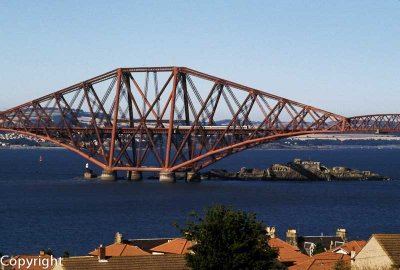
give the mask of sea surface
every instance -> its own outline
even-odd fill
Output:
[[[400,149],[354,148],[350,149],[309,150],[249,150],[229,157],[210,167],[237,170],[244,166],[249,167],[265,168],[273,163],[286,163],[295,158],[318,160],[328,166],[342,165],[352,168],[375,171],[393,179],[386,182],[276,182],[206,181],[188,184],[183,182],[172,184],[161,184],[155,180],[145,180],[135,183],[122,180],[114,183],[82,180],[86,161],[74,153],[61,149],[0,149],[0,254],[22,254],[37,253],[41,249],[51,248],[57,256],[67,251],[72,255],[84,255],[100,245],[112,243],[115,232],[122,232],[125,238],[147,238],[180,236],[174,222],[183,225],[192,209],[202,214],[203,209],[214,204],[226,204],[238,209],[254,212],[267,225],[276,227],[279,236],[283,238],[287,229],[294,228],[302,235],[332,235],[338,227],[346,228],[351,239],[368,239],[372,233],[400,233]],[[39,162],[40,155],[44,161]]]

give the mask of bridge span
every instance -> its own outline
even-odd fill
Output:
[[[73,151],[107,171],[160,172],[161,178],[168,180],[173,179],[173,173],[178,171],[195,172],[230,155],[261,144],[284,138],[306,134],[325,133],[370,132],[400,132],[400,114],[382,114],[351,117],[346,117],[255,89],[184,67],[147,67],[145,68],[119,68],[7,110],[0,112],[0,131],[15,132],[43,139]]]

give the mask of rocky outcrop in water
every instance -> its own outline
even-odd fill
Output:
[[[286,164],[273,164],[267,169],[263,170],[252,168],[243,168],[238,172],[232,172],[222,169],[214,169],[202,174],[202,179],[222,179],[253,180],[283,180],[306,181],[336,181],[341,180],[380,181],[389,180],[389,178],[370,171],[362,171],[341,166],[338,166],[330,168],[321,164],[319,161],[304,161],[300,159],[294,159],[293,161]]]

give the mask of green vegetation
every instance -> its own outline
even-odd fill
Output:
[[[351,270],[351,266],[349,261],[349,263],[344,262],[346,261],[340,260],[336,262],[334,266],[333,270]]]
[[[70,257],[70,253],[68,251],[64,251],[62,257],[63,258],[69,258]]]
[[[232,208],[220,205],[205,209],[205,214],[204,218],[199,217],[196,213],[192,213],[186,227],[181,230],[185,238],[196,243],[192,248],[192,254],[187,254],[187,262],[190,267],[195,270],[202,269],[229,269],[233,270],[238,269],[287,269],[277,259],[277,251],[271,248],[267,242],[268,238],[265,232],[265,227],[261,222],[256,220],[256,215],[247,213],[242,211],[234,211]]]
[[[53,251],[49,248],[45,249],[40,250],[43,251],[44,254],[49,255],[49,256],[54,255]]]

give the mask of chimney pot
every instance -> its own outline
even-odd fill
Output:
[[[100,243],[98,257],[99,261],[103,261],[106,260],[106,256],[105,247],[101,244]]]
[[[356,251],[354,250],[352,250],[350,254],[351,260],[354,260],[356,255]]]
[[[122,233],[117,232],[115,235],[115,240],[114,242],[115,244],[119,244],[123,243],[123,237]]]
[[[344,228],[338,228],[336,231],[336,236],[342,238],[344,242],[345,241],[346,243],[347,239],[347,230]]]
[[[276,231],[275,227],[266,227],[266,232],[267,234],[271,239],[276,238]]]
[[[290,244],[290,245],[297,246],[297,231],[294,229],[289,229],[286,234],[286,242]]]

